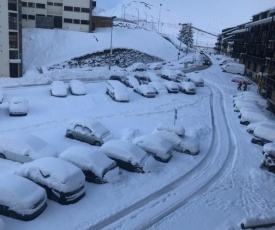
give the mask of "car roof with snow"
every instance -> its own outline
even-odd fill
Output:
[[[152,86],[143,84],[136,87],[138,88],[138,89],[143,92],[150,93],[148,92],[152,93],[155,93],[155,90]]]
[[[81,125],[81,126],[89,128],[93,133],[99,136],[100,136],[105,133],[109,132],[109,130],[101,123],[100,122],[87,119],[80,119],[76,121],[72,121],[69,125],[69,127],[73,128],[77,125]]]
[[[109,83],[115,87],[115,91],[116,89],[119,90],[123,91],[127,90],[127,88],[124,84],[119,81],[115,80],[108,80],[107,83]]]
[[[184,125],[179,124],[173,125],[175,124],[169,124],[161,122],[157,125],[157,129],[161,131],[165,131],[172,132],[180,136],[184,136],[185,134],[185,130],[183,126]]]
[[[275,142],[270,142],[272,143],[266,143],[263,147],[263,152],[268,153],[270,153],[275,156]]]
[[[271,125],[259,125],[261,126],[257,126],[254,131],[254,135],[257,137],[258,137],[271,141],[275,142],[275,129],[271,127],[269,126]]]
[[[79,80],[75,79],[71,80],[69,84],[71,89],[74,92],[72,93],[79,94],[83,95],[87,93],[86,87],[85,86],[83,82]]]

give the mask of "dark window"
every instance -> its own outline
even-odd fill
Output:
[[[80,7],[74,7],[74,11],[76,12],[80,12]]]
[[[60,16],[54,16],[54,28],[62,28],[62,17]]]
[[[81,24],[85,25],[89,25],[89,20],[81,20]]]
[[[80,20],[78,19],[74,19],[73,22],[75,24],[80,24]]]
[[[58,6],[62,7],[64,5],[61,3],[54,3],[54,6]]]
[[[254,63],[253,70],[255,73],[257,69],[257,63]]]
[[[47,2],[47,5],[53,6],[53,2]]]
[[[17,11],[17,0],[9,0],[8,3],[8,10],[13,11]]]
[[[72,23],[72,19],[64,18],[64,23]]]
[[[28,15],[28,19],[31,20],[35,20],[35,15]]]
[[[81,12],[88,13],[90,13],[90,9],[88,8],[81,8]]]
[[[64,11],[73,11],[73,7],[68,6],[64,6]]]
[[[22,14],[22,19],[27,19],[27,15],[26,14]]]
[[[20,77],[18,76],[19,74],[19,64],[11,63],[10,64],[10,77]]]
[[[18,51],[16,50],[10,50],[9,53],[9,58],[12,59],[18,59],[19,55],[18,56]]]
[[[46,17],[44,16],[46,15],[40,14],[36,14],[36,16]]]
[[[52,18],[54,16],[52,15],[48,15],[46,16]]]
[[[9,29],[12,30],[17,30],[17,14],[15,13],[9,13]]]
[[[28,2],[28,7],[35,8],[35,3]]]
[[[15,32],[10,32],[9,35],[9,47],[12,48],[18,48],[18,34]]]
[[[21,4],[22,2],[22,7],[27,7],[27,2],[23,2],[22,0]]]
[[[46,8],[45,4],[37,3],[36,4],[36,8],[46,9],[44,8]]]

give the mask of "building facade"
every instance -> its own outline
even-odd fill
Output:
[[[21,19],[20,21],[21,15],[21,0],[1,0],[0,3],[0,77],[8,77],[6,76],[15,77],[22,76],[22,32]]]

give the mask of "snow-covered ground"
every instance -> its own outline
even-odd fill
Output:
[[[76,144],[93,148],[99,148],[65,137],[66,128],[70,121],[85,118],[100,121],[111,131],[115,138],[122,139],[130,129],[138,129],[141,134],[151,134],[160,122],[173,124],[177,107],[177,123],[184,127],[188,136],[196,137],[200,143],[200,154],[193,156],[173,151],[173,156],[168,164],[157,162],[157,172],[141,174],[133,173],[122,170],[121,181],[114,184],[97,185],[86,182],[86,196],[75,204],[64,206],[49,200],[47,209],[33,221],[25,222],[1,216],[7,230],[57,229],[147,229],[192,229],[239,229],[242,221],[248,225],[260,219],[263,224],[273,220],[275,208],[274,193],[275,175],[258,168],[262,159],[262,147],[250,143],[251,135],[246,132],[246,127],[239,124],[238,114],[233,111],[232,95],[238,92],[236,83],[231,82],[232,74],[222,72],[214,55],[209,55],[213,63],[209,68],[189,75],[195,74],[204,79],[205,87],[197,87],[196,95],[187,95],[182,93],[157,95],[157,98],[144,98],[129,88],[130,103],[116,103],[105,93],[106,85],[105,80],[110,73],[107,66],[90,71],[80,69],[51,71],[40,75],[36,70],[37,67],[51,65],[85,53],[85,46],[66,46],[67,35],[64,39],[53,48],[47,44],[45,50],[38,50],[39,46],[29,47],[29,52],[25,57],[25,68],[29,70],[22,79],[0,79],[0,84],[4,86],[4,100],[0,107],[1,125],[0,130],[2,135],[20,132],[34,134],[46,141],[60,153],[67,148]],[[120,36],[121,40],[114,43],[114,47],[129,47],[131,42],[133,48],[162,58],[167,61],[172,61],[170,68],[182,68],[181,61],[189,59],[196,60],[195,65],[199,63],[199,56],[190,55],[177,62],[177,49],[168,43],[158,43],[158,39],[168,42],[154,35],[146,37],[149,43],[134,43],[132,39],[139,33],[130,36],[130,30],[122,31],[114,36]],[[86,82],[87,94],[83,96],[74,96],[70,94],[63,99],[50,96],[50,85],[19,87],[7,87],[38,83],[46,83],[56,79],[71,79],[75,74],[86,79],[90,73],[89,79],[100,78],[99,82]],[[25,96],[29,101],[29,114],[24,117],[8,117],[8,102],[14,95]],[[11,173],[18,168],[18,164],[0,159],[0,174]],[[40,42],[46,34],[40,37],[40,33],[35,30],[24,38]],[[105,49],[104,45],[96,47],[91,45],[89,53]],[[249,91],[256,91],[256,86],[252,85]],[[51,30],[52,36],[61,32]],[[112,72],[120,69],[112,66]],[[104,41],[110,32],[106,31]]]

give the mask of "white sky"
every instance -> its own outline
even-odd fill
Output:
[[[157,13],[151,14],[155,17],[158,17],[159,9],[159,4],[162,3],[161,15],[165,17],[164,22],[174,22],[175,24],[187,22],[192,22],[196,26],[214,33],[220,33],[222,29],[244,23],[250,20],[253,15],[270,8],[275,7],[275,3],[274,0],[233,0],[229,1],[219,0],[204,1],[198,0],[189,1],[171,0],[147,0],[142,2],[150,3],[155,6],[153,8],[157,9]],[[139,1],[119,0],[97,0],[97,6],[104,8],[107,10],[115,7],[118,3],[129,2],[137,2]],[[145,18],[145,13],[140,10],[140,17]],[[121,11],[121,5],[113,11]],[[136,9],[129,9],[125,12],[132,10],[137,14]],[[147,10],[149,19],[150,14]]]

